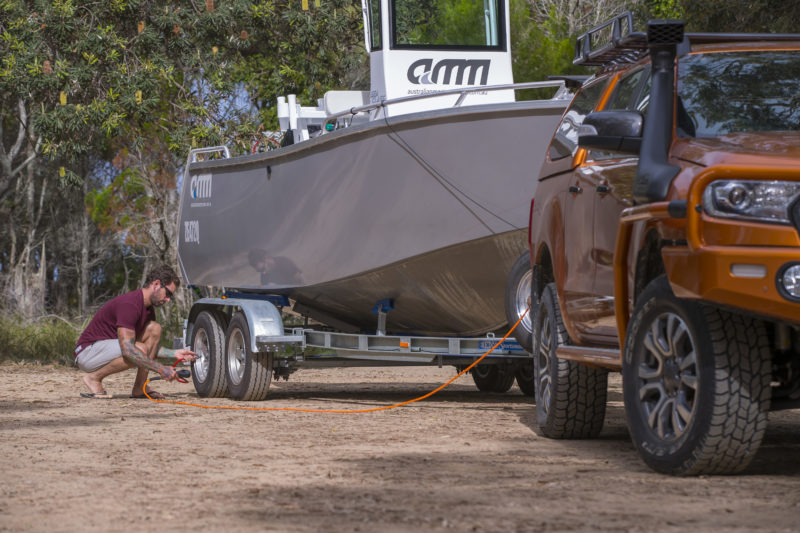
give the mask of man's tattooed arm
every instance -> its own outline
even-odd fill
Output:
[[[135,340],[135,332],[125,328],[118,328],[118,334],[123,358],[129,363],[139,367],[143,367],[158,373],[165,379],[172,373],[172,369],[150,359],[146,354],[136,347]]]
[[[157,357],[169,358],[173,358],[185,361],[192,361],[196,359],[194,352],[186,348],[176,349],[172,349],[161,347],[159,347],[159,351],[157,353]]]
[[[176,358],[177,356],[176,354],[178,350],[174,349],[171,349],[163,347],[159,347],[159,352],[158,350],[157,355],[158,357],[167,358]]]

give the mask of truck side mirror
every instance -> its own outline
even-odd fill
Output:
[[[643,125],[643,115],[637,111],[599,111],[587,114],[578,132],[578,143],[580,147],[600,151],[634,154],[638,154],[641,146]]]

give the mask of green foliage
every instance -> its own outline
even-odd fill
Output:
[[[259,119],[266,129],[277,129],[275,97],[294,93],[304,105],[314,104],[329,89],[367,89],[369,82],[367,66],[368,60],[363,41],[363,20],[360,0],[324,0],[318,8],[313,5],[309,11],[302,11],[300,2],[292,1],[260,0],[252,4],[251,30],[263,38],[258,39],[259,46],[242,51],[240,61],[232,66],[233,81],[239,83],[259,111]]]
[[[442,45],[481,46],[487,44],[485,23],[484,4],[483,0],[443,0],[436,2],[422,2],[418,1],[397,2],[395,13],[395,23],[398,29],[397,40],[399,44],[422,45]]]
[[[797,33],[800,16],[800,2],[780,0],[706,0],[702,2],[687,0],[675,0],[680,5],[688,31],[705,32],[743,32],[754,33],[761,32],[784,33]]]
[[[515,81],[519,82],[544,80],[550,75],[587,74],[592,72],[572,64],[575,36],[569,35],[568,24],[553,13],[547,20],[537,20],[532,13],[530,3],[525,0],[510,0],[511,19],[512,67]],[[553,91],[549,89],[538,91],[525,91],[524,98],[549,98]]]
[[[251,18],[251,2],[241,0],[224,3],[210,12],[182,2],[167,2],[156,7],[147,2],[91,2],[79,0],[52,2],[30,0],[0,3],[0,94],[7,103],[20,98],[34,103],[34,127],[43,137],[42,151],[47,156],[73,166],[84,157],[114,150],[114,140],[125,133],[155,124],[172,133],[172,147],[185,153],[192,141],[202,143],[220,131],[218,110],[236,89],[229,72],[237,58],[255,42],[245,28]],[[171,128],[177,121],[188,127]]]
[[[682,0],[647,0],[643,6],[641,26],[643,29],[648,19],[683,19],[685,16],[682,6]]]
[[[56,318],[44,318],[30,324],[20,317],[11,315],[0,315],[0,362],[7,361],[34,361],[73,364],[75,344],[83,325],[79,324],[72,324]]]

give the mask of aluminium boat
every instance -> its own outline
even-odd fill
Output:
[[[422,2],[407,0],[364,0],[366,46],[370,53],[371,91],[331,91],[313,107],[301,107],[293,96],[277,99],[284,147],[238,157],[204,158],[210,153],[227,153],[226,149],[193,150],[186,166],[179,213],[179,264],[187,284],[228,288],[245,293],[282,295],[290,300],[295,311],[343,331],[375,331],[379,314],[386,313],[380,329],[397,334],[472,336],[494,331],[506,325],[505,302],[506,280],[515,262],[527,249],[528,214],[546,147],[570,98],[562,81],[512,84],[507,0]],[[545,100],[515,101],[515,90],[550,85],[556,96]]]

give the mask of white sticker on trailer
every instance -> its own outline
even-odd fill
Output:
[[[199,221],[193,220],[195,221],[184,221],[184,228],[185,229],[184,236],[184,242],[189,243],[193,243],[200,244],[199,229]]]

